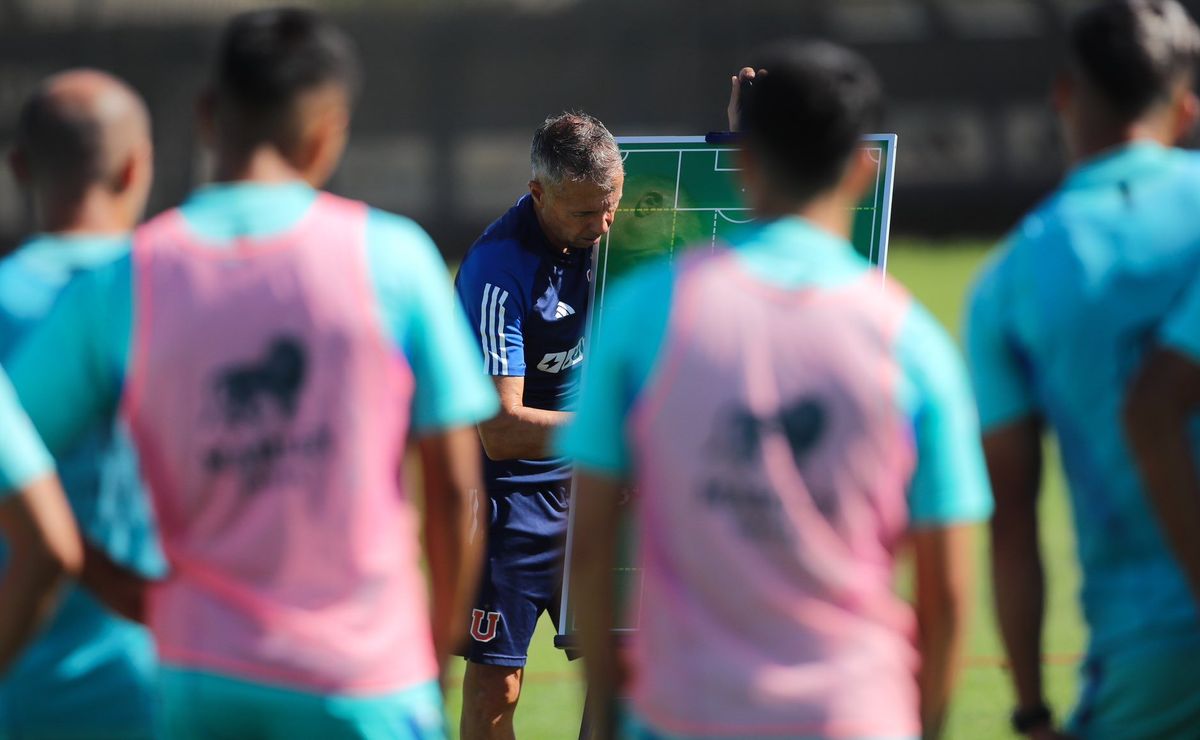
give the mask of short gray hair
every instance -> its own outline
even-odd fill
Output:
[[[623,173],[623,163],[617,143],[601,121],[585,113],[568,112],[547,118],[534,134],[531,146],[532,178],[548,187],[555,187],[565,182],[590,182],[604,188],[611,188],[613,179]]]

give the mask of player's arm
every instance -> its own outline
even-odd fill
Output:
[[[146,600],[150,589],[154,582],[136,571],[114,560],[107,551],[83,538],[84,558],[82,570],[78,577],[80,583],[90,590],[104,605],[117,614],[133,622],[146,623]]]
[[[470,326],[477,330],[476,346],[482,347],[484,372],[491,378],[500,399],[500,411],[494,417],[477,426],[486,456],[493,460],[536,459],[550,456],[550,440],[553,432],[569,420],[570,413],[528,407],[524,404],[525,370],[523,323],[525,308],[521,282],[508,272],[506,265],[488,261],[488,253],[472,254],[462,264],[457,282],[457,293]]]
[[[979,438],[978,419],[962,359],[947,334],[923,308],[914,305],[908,312],[897,341],[897,354],[915,390],[910,410],[918,459],[909,490],[909,505],[916,570],[916,607],[921,666],[918,678],[923,733],[927,739],[940,736],[960,670],[973,587],[973,524],[987,519],[993,508]]]
[[[662,334],[667,312],[665,305],[660,312],[646,302],[647,294],[664,301],[671,273],[665,264],[644,270],[617,284],[610,295],[604,327],[597,335],[575,419],[565,427],[556,444],[559,453],[576,461],[576,492],[572,500],[574,526],[570,556],[571,608],[577,619],[593,717],[600,731],[596,738],[612,738],[612,714],[621,678],[616,641],[612,635],[619,608],[616,599],[615,571],[620,503],[634,472],[626,421],[642,383],[631,371],[632,358],[642,352],[657,352],[656,346],[643,340]]]
[[[1045,584],[1043,562],[1040,548],[1037,503],[1042,471],[1042,424],[1038,418],[1030,416],[989,430],[984,434],[983,441],[989,476],[996,502],[995,511],[991,524],[991,567],[996,615],[1009,659],[1019,708],[1027,710],[1045,705],[1041,666]]]
[[[424,436],[418,442],[424,482],[424,539],[429,570],[434,647],[441,667],[466,638],[467,622],[462,616],[468,613],[478,585],[483,557],[486,529],[481,502],[482,476],[475,431],[469,426],[462,426]]]
[[[9,564],[0,580],[0,675],[53,610],[60,587],[81,569],[83,560],[82,543],[69,505],[56,477],[51,474],[43,476],[4,496],[0,501],[0,530],[10,551]]]
[[[918,677],[920,708],[924,739],[940,737],[961,664],[961,659],[971,600],[973,575],[972,528],[966,525],[917,529],[911,536],[916,568],[916,609],[919,630],[918,645],[921,655],[921,667]]]
[[[1009,286],[1021,283],[1012,277],[1018,265],[1011,249],[1002,252],[999,261],[990,266],[976,286],[968,311],[967,351],[979,409],[984,453],[995,503],[991,526],[991,567],[995,612],[1011,668],[1011,675],[1017,697],[1017,711],[1032,717],[1046,706],[1042,677],[1042,636],[1045,608],[1045,576],[1039,540],[1038,500],[1043,462],[1043,425],[1028,369],[1006,310],[1015,303]],[[1054,737],[1053,724],[1048,720],[1030,734],[1034,737]]]
[[[432,634],[439,666],[444,668],[447,657],[466,636],[470,603],[478,586],[486,529],[479,498],[482,487],[480,458],[474,425],[496,413],[496,397],[486,379],[478,371],[478,347],[451,289],[449,275],[435,245],[415,223],[390,214],[372,211],[368,225],[369,262],[385,327],[412,370],[415,385],[411,411],[412,425],[421,458],[424,488],[423,529],[429,580]]]
[[[544,458],[550,455],[551,439],[556,430],[570,420],[571,413],[526,407],[523,402],[525,378],[517,376],[493,376],[492,380],[500,400],[500,411],[495,417],[479,425],[479,433],[486,455],[493,460],[526,459]]]
[[[82,545],[70,507],[53,472],[53,462],[20,407],[5,375],[0,372],[0,535],[10,550],[8,566],[0,577],[0,676],[52,609],[59,586],[80,567]]]
[[[1170,544],[1188,579],[1196,597],[1200,601],[1200,478],[1189,432],[1189,422],[1200,409],[1200,364],[1186,355],[1170,349],[1161,349],[1153,354],[1133,384],[1124,409],[1125,429],[1151,501]]]
[[[613,737],[618,680],[617,644],[613,633],[617,609],[614,573],[617,554],[617,537],[622,480],[608,474],[580,469],[573,501],[576,520],[588,524],[574,529],[571,556],[571,589],[588,687],[589,714],[593,722],[593,739],[606,740]]]

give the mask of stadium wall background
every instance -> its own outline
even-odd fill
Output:
[[[525,189],[529,134],[547,113],[580,108],[601,117],[615,134],[690,134],[723,128],[729,75],[763,42],[793,34],[837,39],[860,50],[880,69],[889,99],[885,129],[899,134],[894,230],[904,234],[997,236],[1058,180],[1064,161],[1048,99],[1051,72],[1060,62],[1064,22],[1078,0],[881,0],[720,2],[716,0],[542,0],[410,2],[330,1],[323,3],[358,39],[365,59],[366,86],[357,110],[351,147],[331,189],[413,217],[429,229],[449,259],[459,258],[482,228]],[[208,165],[195,139],[192,110],[222,16],[262,2],[208,0],[204,13],[166,12],[166,3],[116,3],[116,8],[139,7],[141,12],[117,13],[98,1],[37,0],[40,9],[69,5],[77,11],[37,16],[30,0],[0,0],[0,147],[7,150],[19,104],[40,78],[58,69],[84,64],[110,70],[130,80],[148,100],[154,117],[158,175],[149,212],[171,207],[206,177]],[[24,230],[26,209],[5,167],[0,177],[0,252],[11,246]],[[1198,16],[1200,0],[1184,2]]]

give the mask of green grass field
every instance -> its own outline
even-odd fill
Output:
[[[1076,685],[1076,659],[1086,640],[1076,600],[1078,578],[1064,485],[1055,455],[1051,455],[1041,506],[1043,526],[1043,551],[1047,560],[1048,614],[1045,639],[1047,692],[1060,717],[1070,708]],[[968,661],[952,710],[946,737],[952,740],[988,740],[1014,737],[1008,729],[1007,717],[1013,701],[991,608],[990,582],[986,570],[987,538],[982,528],[978,534],[976,606],[969,638]],[[568,663],[552,645],[553,628],[544,618],[532,649],[523,694],[516,721],[518,736],[524,740],[553,740],[576,737],[581,710],[583,686],[576,665]],[[925,245],[911,240],[894,243],[887,268],[957,336],[961,307],[970,282],[985,256],[987,245],[980,243]],[[461,704],[461,662],[454,662],[446,704],[452,724],[456,726]]]

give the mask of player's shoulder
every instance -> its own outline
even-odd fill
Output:
[[[1185,149],[1176,147],[1168,149],[1167,159],[1171,166],[1169,172],[1181,180],[1194,184],[1193,178],[1200,173],[1200,150]]]
[[[370,206],[366,206],[368,238],[370,245],[380,242],[392,249],[400,249],[427,250],[435,247],[429,234],[415,221],[408,217]]]
[[[0,261],[0,295],[15,299],[32,294],[40,296],[57,294],[67,283],[87,283],[99,280],[111,282],[113,272],[122,270],[127,274],[131,268],[132,236],[69,242],[51,237],[31,241]]]
[[[392,274],[410,276],[418,281],[430,277],[432,273],[445,271],[445,263],[435,243],[425,230],[411,218],[368,206],[367,213],[366,239],[370,270],[377,278],[383,275]]]
[[[489,228],[470,248],[459,267],[458,282],[467,286],[499,285],[510,291],[524,292],[526,288],[531,290],[538,273],[543,267],[542,255],[528,245],[519,231],[505,229],[501,230]]]

